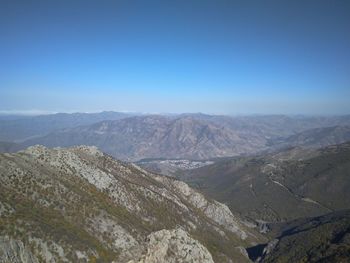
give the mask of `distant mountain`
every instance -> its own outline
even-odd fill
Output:
[[[311,148],[321,148],[330,145],[339,144],[345,142],[350,141],[350,126],[335,126],[333,127],[329,127],[317,128],[304,131],[291,136],[286,138],[281,139],[281,143],[274,142],[273,148],[277,147],[280,148],[286,147],[301,146]]]
[[[97,146],[106,152],[120,159],[127,160],[137,160],[147,158],[157,158],[161,157],[172,158],[205,159],[213,157],[232,156],[252,152],[258,148],[264,146],[265,141],[254,137],[250,140],[231,130],[213,123],[201,121],[187,116],[175,118],[155,115],[156,116],[138,116],[115,121],[104,121],[92,125],[73,128],[55,132],[43,137],[33,139],[25,142],[23,147],[38,144],[42,144],[50,147],[57,146],[68,146],[84,144]]]
[[[192,116],[197,119],[205,121],[209,121],[217,124],[221,126],[235,131],[239,133],[243,136],[244,135],[248,138],[256,137],[263,138],[271,142],[281,137],[285,138],[307,130],[326,127],[341,126],[350,126],[350,115],[338,116],[298,116],[276,115],[260,115],[238,116],[228,116],[197,114],[185,114],[185,116]]]
[[[193,170],[186,171],[181,179],[217,200],[226,204],[234,211],[238,212],[243,216],[254,220],[275,221],[283,221],[308,216],[317,216],[331,211],[350,208],[350,194],[348,190],[350,186],[349,174],[350,168],[350,142],[338,145],[332,146],[317,150],[298,148],[293,148],[274,154],[252,157],[241,157],[220,161],[214,164]]]
[[[0,262],[114,262],[127,263],[180,262],[216,263],[229,262],[249,262],[245,255],[244,247],[251,246],[266,239],[242,223],[239,217],[232,214],[228,207],[215,201],[207,199],[184,183],[170,178],[149,173],[134,165],[122,163],[99,151],[94,147],[81,146],[68,149],[59,148],[49,149],[42,146],[35,146],[14,154],[0,154]]]
[[[325,262],[330,263],[349,262],[350,258],[350,210],[345,210],[332,213],[318,217],[301,219],[282,224],[271,226],[277,237],[266,245],[259,245],[248,249],[251,258],[256,262],[276,263],[283,262]]]
[[[213,116],[201,114],[186,114],[177,116],[148,115],[125,118],[117,120],[99,122],[89,125],[81,126],[54,131],[48,135],[27,140],[20,145],[21,149],[31,145],[40,144],[50,147],[60,146],[64,147],[83,144],[97,146],[106,152],[120,159],[132,161],[148,158],[154,158],[204,160],[213,158],[252,154],[265,150],[289,146],[280,140],[282,135],[292,136],[311,127],[325,126],[337,123],[343,126],[350,122],[350,116],[336,117],[303,117],[273,116],[232,117],[224,116]],[[316,134],[315,143],[322,137]],[[342,138],[347,138],[346,133]]]
[[[13,117],[9,116],[3,116],[0,120],[0,141],[21,141],[33,137],[42,136],[60,129],[92,124],[104,120],[115,120],[131,116],[131,114],[115,112],[102,112],[100,113],[74,113],[70,114],[66,113],[61,113],[28,117],[29,116],[24,117],[16,116]]]

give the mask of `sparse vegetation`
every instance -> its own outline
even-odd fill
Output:
[[[46,260],[38,241],[32,242],[33,239],[40,240],[59,261],[65,258],[73,262],[78,261],[76,250],[84,254],[90,262],[109,262],[120,259],[122,263],[141,255],[147,245],[146,236],[162,229],[175,229],[180,227],[186,230],[209,250],[216,262],[220,262],[243,257],[239,252],[231,249],[233,245],[249,244],[250,240],[243,241],[236,233],[229,231],[203,212],[172,186],[175,181],[150,174],[131,165],[120,163],[107,156],[97,157],[86,153],[87,149],[51,150],[35,147],[24,153],[7,156],[0,155],[1,186],[0,200],[7,203],[14,212],[0,217],[0,236],[8,236],[23,243],[38,259]],[[55,245],[63,248],[61,254],[56,254]],[[127,244],[133,244],[130,249]],[[128,252],[129,249],[135,252]]]

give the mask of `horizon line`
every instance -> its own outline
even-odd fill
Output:
[[[71,111],[57,111],[41,110],[33,109],[31,110],[0,110],[0,116],[25,116],[30,117],[50,115],[61,114],[97,114],[107,112],[131,114],[148,115],[178,115],[195,114],[199,114],[215,116],[316,116],[345,116],[350,115],[350,113],[340,113],[336,114],[332,113],[275,113],[222,113],[196,112],[145,112],[122,110],[108,110],[86,111],[73,110]]]

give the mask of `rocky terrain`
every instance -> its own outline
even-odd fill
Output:
[[[348,190],[350,186],[350,142],[338,145],[330,146],[317,150],[297,147],[271,154],[252,157],[241,157],[220,161],[208,166],[184,172],[180,178],[218,201],[228,204],[232,211],[239,213],[244,217],[259,221],[284,221],[302,217],[320,215],[337,210],[350,208],[350,195]]]
[[[249,262],[244,248],[268,240],[252,228],[248,227],[238,216],[233,214],[226,205],[207,199],[184,183],[168,177],[152,174],[134,165],[120,162],[92,147],[80,146],[67,149],[59,148],[49,149],[42,146],[33,146],[23,151],[11,154],[5,153],[0,155],[0,262],[139,262]]]

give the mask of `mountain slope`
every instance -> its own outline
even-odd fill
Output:
[[[268,115],[232,116],[209,115],[201,114],[187,114],[184,116],[192,116],[197,119],[214,123],[226,128],[233,130],[248,138],[256,137],[259,138],[263,138],[271,142],[279,138],[286,138],[292,135],[313,129],[340,126],[350,126],[350,115],[338,116],[299,116],[277,115]]]
[[[255,157],[244,157],[226,160],[198,169],[188,171],[180,178],[193,186],[198,188],[213,198],[228,204],[231,209],[248,218],[269,221],[290,220],[300,217],[321,215],[334,210],[350,208],[349,202],[350,198],[349,190],[350,184],[349,175],[350,167],[350,142],[334,146],[330,146],[319,150],[307,150],[300,148],[294,148],[274,154]]]
[[[166,177],[151,174],[134,165],[124,164],[100,152],[96,148],[83,146],[66,149],[59,148],[51,149],[40,146],[33,146],[24,151],[13,154],[0,154],[0,253],[0,261],[8,261],[10,257],[12,262],[25,258],[30,262],[50,261],[95,262],[162,262],[213,262],[247,261],[240,246],[249,246],[254,242],[261,241],[261,237],[241,223],[240,219],[232,214],[226,206],[215,201],[209,201],[182,182]]]
[[[284,224],[278,224],[275,226],[271,226],[273,231],[275,231],[277,235],[275,239],[264,246],[260,245],[255,247],[249,248],[248,252],[254,261],[259,262],[326,262],[328,263],[349,262],[350,258],[350,210],[346,210],[328,214],[320,217],[300,219]]]
[[[281,143],[279,144],[275,142],[275,147],[279,148],[283,148],[297,146],[301,146],[311,148],[320,148],[331,145],[338,144],[350,141],[350,126],[335,126],[331,127],[316,128],[304,131],[291,136],[286,138],[283,138]]]

